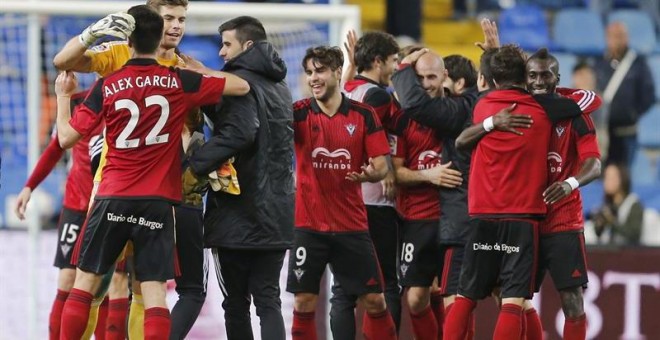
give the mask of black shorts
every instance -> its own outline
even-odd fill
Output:
[[[581,286],[586,288],[588,281],[586,255],[585,242],[583,232],[564,232],[552,234],[541,235],[539,241],[539,262],[536,279],[536,291],[538,292],[547,270],[549,273],[557,290]]]
[[[174,277],[174,217],[172,204],[162,200],[140,200],[96,199],[90,213],[84,233],[77,264],[81,270],[98,274],[105,274],[117,260],[129,239],[133,242],[133,256],[136,279],[143,282],[148,281],[165,281]]]
[[[57,248],[54,261],[54,266],[61,269],[75,269],[75,266],[71,262],[74,247],[85,221],[86,216],[86,212],[73,210],[65,207],[62,209],[58,223],[58,235]]]
[[[461,271],[458,293],[471,299],[476,300],[482,299],[488,296],[496,285],[501,285],[501,298],[522,298],[531,299],[534,291],[536,271],[538,242],[538,221],[525,219],[473,219],[474,227],[465,249],[465,255]]]
[[[346,294],[361,296],[370,293],[383,293],[383,281],[373,243],[367,231],[354,233],[322,233],[303,230],[296,228],[294,235],[294,246],[290,253],[287,286],[287,291],[293,293],[308,293],[319,294],[320,284],[321,279],[327,265],[329,264],[335,279],[342,287]]]
[[[456,295],[458,291],[459,281],[463,261],[465,253],[465,246],[448,246],[444,248],[444,260],[442,268],[442,274],[439,276],[438,283],[441,294],[444,296]]]
[[[442,262],[441,253],[438,244],[439,221],[429,220],[431,221],[404,221],[402,228],[402,241],[399,271],[399,284],[404,287],[429,287],[432,285],[434,278],[442,273]]]

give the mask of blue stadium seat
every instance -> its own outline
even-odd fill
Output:
[[[601,55],[605,49],[605,36],[603,20],[598,13],[583,9],[568,9],[561,10],[556,14],[553,25],[553,38],[555,46],[563,51],[570,52],[580,55]]]
[[[647,13],[640,10],[628,9],[626,10],[617,10],[609,13],[608,18],[608,23],[617,22],[621,22],[626,25],[628,30],[630,47],[641,53],[646,54],[650,53],[655,49],[657,41],[655,27],[651,16]]]
[[[218,54],[220,47],[219,39],[217,36],[209,37],[186,35],[182,40],[179,46],[181,53],[191,56],[204,64],[205,66],[215,70],[221,69],[224,63]]]
[[[654,167],[651,162],[647,154],[643,150],[639,150],[635,155],[630,171],[631,178],[633,179],[635,184],[643,185],[648,184],[652,184],[658,180],[654,173]]]
[[[533,5],[520,5],[501,11],[498,21],[498,28],[500,39],[502,43],[515,43],[521,46],[524,50],[533,51],[543,47],[549,47],[550,43],[550,39],[547,21],[543,12],[540,7]]]
[[[575,55],[568,53],[552,53],[557,59],[559,63],[559,69],[560,79],[559,86],[564,87],[572,87],[572,72],[573,68],[577,63],[578,59]]]
[[[638,124],[639,128],[638,135],[638,140],[640,147],[651,149],[660,149],[660,104],[655,104],[650,110],[641,117]]]
[[[656,55],[652,55],[647,58],[647,62],[652,72],[655,86],[655,89],[656,99],[660,101],[660,54]]]
[[[588,0],[517,0],[515,4],[534,4],[543,8],[548,9],[554,10],[571,7],[586,7],[588,4]]]

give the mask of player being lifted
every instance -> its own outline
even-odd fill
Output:
[[[204,77],[197,73],[159,66],[155,55],[163,33],[163,18],[148,5],[133,6],[128,12],[136,21],[135,30],[128,39],[132,57],[122,69],[98,81],[72,119],[69,107],[70,95],[76,88],[76,79],[71,72],[61,73],[56,82],[58,101],[57,123],[61,146],[69,147],[105,120],[108,149],[106,170],[83,233],[84,241],[77,245],[74,255],[78,267],[75,283],[63,310],[61,339],[79,339],[87,322],[92,295],[97,290],[102,274],[106,273],[120,254],[127,241],[131,240],[135,248],[135,272],[144,293],[145,316],[144,329],[146,339],[168,339],[170,331],[170,321],[165,299],[165,281],[174,276],[174,218],[171,205],[181,201],[181,170],[179,161],[183,123],[187,113],[194,107],[217,103],[225,88],[225,78]],[[243,82],[244,90],[249,87]]]
[[[386,156],[389,152],[389,147],[381,124],[372,108],[342,96],[340,89],[341,69],[343,58],[341,50],[335,47],[314,47],[308,49],[302,62],[313,97],[294,103],[294,129],[297,164],[297,183],[295,217],[295,244],[290,258],[287,291],[295,294],[294,316],[292,334],[294,339],[316,339],[315,314],[320,282],[326,266],[330,265],[336,279],[347,294],[356,295],[366,311],[363,324],[363,332],[368,339],[396,339],[396,329],[391,316],[387,311],[383,291],[383,284],[374,247],[368,232],[366,210],[362,200],[361,183],[381,181],[387,172]]]

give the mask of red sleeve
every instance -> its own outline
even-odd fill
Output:
[[[382,128],[366,136],[365,141],[365,148],[367,156],[370,158],[387,155],[390,154],[390,150],[384,130]]]
[[[578,89],[561,88],[557,88],[556,92],[563,96],[571,99],[575,101],[583,112],[589,114],[599,109],[602,103],[602,100],[595,92],[586,90]]]
[[[182,85],[183,90],[187,95],[188,103],[190,107],[195,107],[215,104],[219,103],[225,87],[226,82],[225,78],[207,76],[194,72],[186,70],[178,70]]]
[[[578,155],[581,162],[588,158],[594,157],[596,158],[600,158],[600,153],[593,121],[588,114],[583,114],[583,115],[574,119],[572,124],[573,132],[575,135]]]
[[[100,113],[95,112],[86,105],[82,104],[83,105],[78,106],[70,121],[70,124],[72,128],[82,135],[85,136],[92,132],[101,122],[103,117]]]
[[[64,150],[60,147],[58,139],[56,134],[54,134],[50,142],[40,157],[35,167],[27,181],[25,186],[33,190],[48,176],[64,153]]]
[[[406,142],[404,137],[394,135],[390,135],[390,139],[393,143],[393,145],[391,145],[391,153],[393,157],[402,158],[406,159]]]

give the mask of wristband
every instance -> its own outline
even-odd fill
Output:
[[[564,182],[568,183],[570,186],[572,191],[578,188],[580,185],[578,181],[575,177],[568,177]]]
[[[492,116],[485,119],[482,124],[483,124],[483,127],[487,133],[493,130],[494,128],[493,118]]]

